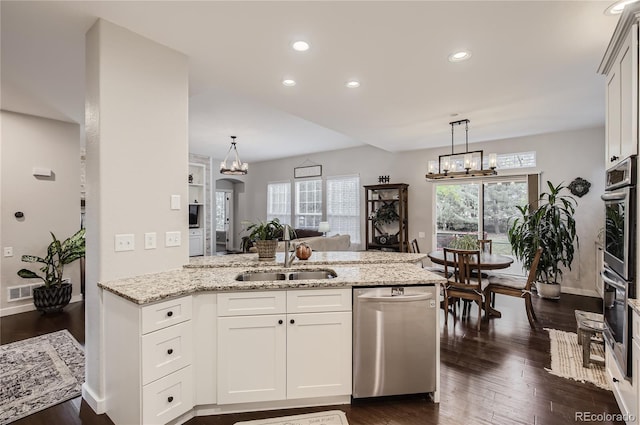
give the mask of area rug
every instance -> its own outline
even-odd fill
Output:
[[[604,365],[590,364],[589,368],[582,367],[582,346],[577,344],[577,334],[570,332],[565,332],[560,330],[545,328],[549,333],[551,344],[551,369],[545,368],[551,374],[565,378],[572,379],[581,382],[589,382],[603,389],[611,390],[607,379]],[[602,344],[591,343],[591,354],[592,358],[599,358],[604,360],[604,349]]]
[[[234,425],[348,425],[345,413],[338,410],[333,410],[331,411],[320,412],[314,413],[266,419],[238,422]]]
[[[52,333],[0,346],[0,425],[4,425],[80,395],[81,386],[84,381],[84,350],[67,330]]]

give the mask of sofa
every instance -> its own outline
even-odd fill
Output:
[[[326,237],[322,236],[300,237],[292,240],[291,243],[296,244],[303,242],[307,243],[313,251],[348,251],[351,245],[350,235],[337,235]],[[284,242],[279,240],[277,251],[282,253],[284,250]]]

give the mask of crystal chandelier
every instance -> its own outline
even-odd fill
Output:
[[[462,120],[450,122],[451,128],[451,154],[440,155],[438,161],[433,160],[428,162],[428,173],[425,177],[430,180],[434,180],[448,178],[459,178],[494,175],[498,173],[495,171],[497,159],[495,153],[489,154],[489,169],[483,169],[483,163],[484,157],[483,150],[469,151],[468,146],[468,126],[470,120],[464,119]],[[465,152],[454,153],[454,131],[455,125],[465,124]]]
[[[248,163],[243,163],[240,159],[236,146],[236,141],[235,143],[236,136],[230,136],[232,140],[231,145],[223,162],[221,162],[220,169],[220,174],[231,175],[246,175],[248,172]],[[227,161],[232,153],[233,159],[230,168],[227,164]]]

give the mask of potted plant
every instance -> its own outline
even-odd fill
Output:
[[[44,265],[40,269],[42,275],[27,269],[22,269],[17,272],[18,276],[29,279],[39,278],[45,283],[41,286],[33,289],[33,299],[36,309],[45,313],[60,311],[69,303],[72,295],[72,284],[63,281],[64,266],[85,256],[85,229],[81,229],[72,236],[61,242],[51,231],[52,240],[47,249],[47,254],[44,258],[27,254],[21,257],[22,261],[30,263],[40,263]]]
[[[260,221],[249,225],[246,230],[250,232],[248,237],[248,241],[253,242],[257,249],[259,260],[263,261],[274,260],[278,242],[278,240],[283,234],[284,227],[276,217],[275,219],[266,222]],[[294,231],[290,231],[295,236]]]
[[[574,216],[576,203],[574,197],[559,194],[565,187],[561,184],[554,186],[551,182],[547,182],[549,192],[541,194],[536,209],[530,206],[518,207],[521,216],[515,219],[508,233],[509,240],[515,256],[522,262],[525,269],[529,270],[532,264],[538,247],[544,248],[535,275],[538,295],[544,298],[558,299],[560,295],[560,283],[563,272],[562,268],[567,267],[570,271],[576,247],[579,243]]]

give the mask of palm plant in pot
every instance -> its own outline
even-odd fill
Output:
[[[33,289],[33,299],[36,309],[45,313],[60,311],[69,303],[72,295],[72,283],[63,282],[64,266],[85,256],[85,229],[81,229],[72,236],[61,242],[51,231],[52,240],[47,249],[47,254],[44,258],[32,255],[23,255],[21,258],[23,262],[44,264],[40,269],[41,275],[28,269],[22,269],[17,272],[18,276],[28,279],[40,278],[45,284]]]
[[[535,274],[538,293],[540,297],[557,299],[560,295],[560,284],[564,266],[570,270],[576,248],[579,242],[574,218],[576,202],[574,198],[560,193],[565,188],[562,183],[556,186],[547,181],[549,192],[540,195],[537,207],[533,208],[529,206],[518,207],[521,216],[514,220],[508,232],[508,236],[514,255],[522,262],[525,269],[530,269],[539,246],[543,248],[542,254]]]
[[[248,241],[253,243],[257,248],[259,260],[263,261],[274,260],[278,242],[278,240],[283,234],[284,227],[277,218],[265,222],[261,221],[251,224],[245,229],[250,232],[248,237]]]

